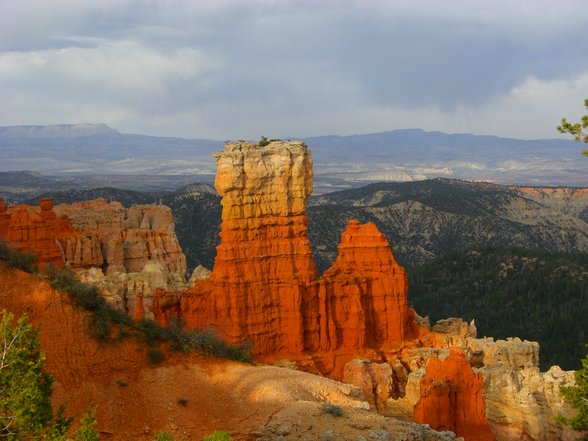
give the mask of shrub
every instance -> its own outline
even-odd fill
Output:
[[[232,441],[233,439],[229,432],[225,431],[216,431],[208,435],[203,438],[203,441]]]
[[[147,352],[147,357],[150,364],[159,364],[164,361],[165,357],[164,353],[159,349],[154,347],[150,347]]]
[[[21,270],[28,273],[35,273],[38,269],[35,265],[35,255],[28,253],[23,253],[10,247],[0,238],[0,259],[7,267]]]
[[[213,330],[206,330],[202,331],[192,330],[185,333],[186,344],[192,349],[198,350],[205,354],[210,356],[229,359],[238,361],[253,362],[249,354],[250,346],[248,342],[238,345],[230,345]]]
[[[143,335],[145,341],[150,347],[166,340],[166,332],[164,328],[156,322],[150,319],[141,319],[135,326],[138,331]]]
[[[327,413],[336,417],[339,417],[343,415],[343,409],[339,406],[328,403],[324,403],[322,407],[322,412]]]
[[[49,265],[46,268],[46,275],[53,288],[66,293],[74,305],[87,311],[92,314],[91,323],[91,328],[95,335],[101,340],[105,341],[109,339],[113,325],[119,325],[119,336],[123,332],[120,327],[121,325],[132,326],[132,320],[124,312],[119,310],[107,303],[105,299],[101,297],[97,288],[91,285],[81,282],[70,267],[57,267]]]
[[[74,418],[64,416],[65,412],[64,406],[59,407],[57,414],[54,416],[51,404],[53,378],[44,371],[45,355],[39,350],[39,331],[26,322],[26,316],[22,316],[14,325],[12,315],[3,309],[0,313],[0,376],[0,438],[12,440],[47,439],[53,441],[62,441],[71,440],[67,433]],[[99,441],[99,434],[92,428],[95,424],[95,409],[84,414],[74,437],[75,441]]]
[[[250,343],[245,343],[238,345],[232,345],[226,342],[219,334],[212,330],[193,330],[185,331],[183,322],[174,320],[165,328],[165,339],[170,342],[170,349],[182,352],[197,351],[213,357],[224,358],[252,363],[252,360],[249,354],[250,348]]]
[[[80,427],[76,430],[75,437],[74,436],[75,441],[100,441],[100,437],[98,433],[93,427],[96,425],[96,420],[95,415],[96,413],[95,408],[83,415]]]
[[[178,398],[177,403],[182,406],[185,407],[187,406],[188,402],[189,401],[185,398]]]
[[[127,387],[128,385],[128,383],[126,381],[122,380],[119,379],[118,381],[117,379],[115,383],[120,387]]]
[[[558,418],[559,421],[569,426],[576,431],[588,431],[588,353],[581,361],[583,367],[575,372],[576,385],[569,387],[560,387],[560,393],[568,404],[572,407],[577,410],[576,416],[570,419],[563,417]],[[581,439],[588,440],[588,433]]]
[[[263,135],[258,143],[259,146],[262,147],[267,145],[271,143],[270,142],[267,137],[264,136]]]

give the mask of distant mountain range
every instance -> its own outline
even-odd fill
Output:
[[[405,129],[380,133],[348,136],[327,136],[302,138],[312,150],[315,166],[315,193],[323,193],[379,181],[411,181],[439,177],[494,181],[508,184],[588,186],[588,160],[580,155],[581,145],[570,140],[549,139],[545,140],[525,140],[467,134],[450,134],[412,129]],[[211,154],[221,149],[224,141],[159,137],[121,133],[103,124],[79,124],[77,125],[0,127],[0,171],[14,171],[31,170],[45,174],[77,176],[86,175],[191,175],[204,182],[211,182],[216,168]]]

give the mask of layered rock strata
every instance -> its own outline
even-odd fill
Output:
[[[400,345],[417,327],[407,306],[407,281],[405,272],[395,261],[386,239],[373,224],[362,225],[352,220],[342,236],[338,259],[319,281],[307,236],[306,198],[312,193],[312,162],[309,149],[302,143],[275,141],[265,146],[242,142],[227,143],[223,151],[215,155],[218,168],[215,187],[222,198],[222,214],[221,239],[212,273],[208,279],[199,281],[178,299],[173,295],[161,295],[153,310],[162,321],[175,315],[183,318],[190,327],[214,327],[232,342],[252,341],[254,355],[267,359],[281,357],[303,358],[304,354],[311,354],[315,365],[321,372],[341,374],[343,364],[358,353]]]
[[[25,252],[34,254],[38,264],[61,264],[63,260],[63,250],[59,238],[71,237],[74,233],[74,229],[67,218],[57,216],[53,208],[53,200],[49,198],[39,199],[39,207],[33,207],[25,205],[11,206],[6,206],[0,198],[0,237],[9,245]]]
[[[60,265],[67,264],[79,273],[83,280],[95,284],[107,300],[134,315],[138,297],[146,297],[140,301],[144,309],[140,314],[152,316],[149,308],[153,293],[158,289],[181,289],[185,287],[184,278],[186,267],[185,257],[175,236],[173,219],[169,208],[161,205],[140,205],[127,209],[117,202],[107,203],[104,199],[54,206],[51,198],[40,199],[38,207],[22,205],[16,206],[7,206],[0,202],[0,235],[10,246],[35,255],[37,263],[41,267],[47,264]]]
[[[420,380],[420,398],[414,408],[413,421],[421,423],[426,423],[436,430],[442,431],[449,430],[466,439],[481,441],[494,441],[495,438],[486,419],[486,413],[483,395],[484,383],[483,376],[478,373],[474,373],[463,351],[452,348],[447,358],[443,359],[435,358],[431,359],[427,365],[425,375]]]

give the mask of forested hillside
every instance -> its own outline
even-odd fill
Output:
[[[376,183],[361,188],[331,193],[311,198],[309,202],[309,234],[314,256],[320,271],[327,269],[335,256],[341,233],[350,219],[374,222],[387,237],[398,261],[403,265],[410,267],[427,262],[454,249],[464,249],[479,245],[508,246],[570,252],[588,252],[588,225],[581,217],[582,207],[588,208],[588,197],[578,192],[573,198],[577,208],[574,212],[568,212],[565,208],[568,203],[560,204],[556,194],[551,193],[539,201],[516,189],[488,183],[443,179],[434,179],[422,181],[395,183]]]
[[[515,336],[525,339],[537,341],[541,344],[540,363],[543,370],[556,363],[565,369],[579,369],[579,361],[586,353],[585,345],[588,341],[588,254],[549,253],[544,251],[509,248],[479,248],[466,251],[455,251],[409,271],[409,302],[422,315],[428,315],[432,323],[439,319],[450,317],[461,317],[469,321],[474,319],[480,336],[489,336],[502,339]]]

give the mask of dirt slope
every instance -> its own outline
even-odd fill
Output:
[[[440,434],[423,426],[387,419],[368,411],[360,389],[324,378],[275,366],[255,366],[206,358],[196,355],[186,357],[174,354],[159,366],[148,365],[144,344],[130,338],[114,345],[102,345],[89,334],[86,324],[89,316],[70,306],[65,296],[51,289],[47,283],[34,276],[0,267],[0,308],[9,310],[18,316],[26,312],[31,323],[40,327],[41,346],[47,357],[46,368],[54,377],[54,405],[66,404],[68,414],[78,417],[92,405],[97,406],[98,427],[103,439],[122,440],[153,440],[159,431],[167,430],[178,440],[198,440],[214,430],[229,430],[235,440],[308,439],[360,439],[378,433],[385,437],[394,434],[395,439],[431,440],[438,439],[455,439],[451,433]],[[343,407],[345,416],[337,418],[324,413],[319,405],[323,401]]]

